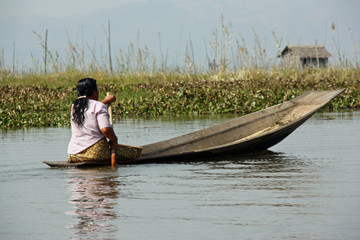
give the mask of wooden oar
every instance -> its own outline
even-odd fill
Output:
[[[112,146],[111,149],[111,166],[114,167],[116,166],[116,150],[114,146]],[[113,126],[113,117],[111,104],[108,105],[109,118],[111,126]],[[109,94],[111,93],[107,92],[107,96],[111,95]]]

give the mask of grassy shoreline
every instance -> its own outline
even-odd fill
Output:
[[[360,108],[360,69],[354,68],[305,69],[301,70],[293,69],[274,69],[269,70],[253,69],[242,70],[234,73],[215,73],[193,74],[176,72],[138,73],[128,73],[113,75],[102,72],[89,73],[81,72],[62,72],[45,75],[27,75],[15,76],[8,74],[0,74],[0,88],[1,92],[0,103],[0,129],[9,129],[29,127],[69,126],[69,111],[71,103],[76,97],[75,85],[78,80],[84,77],[92,77],[98,80],[99,90],[103,98],[108,90],[117,97],[117,102],[113,105],[115,119],[124,116],[192,114],[212,114],[235,113],[244,114],[253,112],[293,98],[308,90],[330,90],[348,88],[345,92],[325,107],[330,110],[351,109]]]

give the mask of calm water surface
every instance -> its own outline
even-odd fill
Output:
[[[70,136],[70,130],[66,128],[48,128],[7,131],[0,131],[0,239],[190,239],[360,239],[360,111],[337,113],[319,113],[309,120],[281,143],[271,149],[275,154],[240,157],[210,162],[199,162],[183,164],[155,164],[122,166],[115,171],[110,168],[88,169],[52,169],[41,163],[45,160],[66,161],[66,149]],[[227,117],[209,119],[161,119],[151,120],[129,119],[115,123],[115,130],[125,144],[141,145],[186,133],[223,121]]]

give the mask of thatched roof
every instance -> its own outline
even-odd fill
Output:
[[[328,58],[333,56],[328,52],[324,46],[314,46],[316,45],[311,46],[291,45],[287,45],[281,53],[279,57],[284,56],[288,54],[299,56],[301,58]]]

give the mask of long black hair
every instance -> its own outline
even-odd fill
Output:
[[[77,91],[78,99],[74,100],[73,103],[72,116],[72,120],[79,126],[83,126],[84,120],[85,120],[85,116],[84,114],[87,109],[88,105],[88,98],[92,95],[94,91],[98,91],[97,87],[96,80],[92,78],[86,78],[79,80],[77,83]]]

